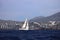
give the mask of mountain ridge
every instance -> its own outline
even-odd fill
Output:
[[[43,22],[54,21],[60,21],[60,12],[58,12],[54,14],[53,15],[41,18],[37,18],[36,20],[36,16],[34,20],[34,18],[29,21],[38,22]]]

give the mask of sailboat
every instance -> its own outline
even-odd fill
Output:
[[[20,27],[19,30],[29,30],[29,24],[27,19],[26,19],[21,29]]]

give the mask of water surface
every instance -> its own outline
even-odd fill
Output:
[[[60,30],[34,30],[24,31],[20,30],[22,31],[16,30],[1,30],[0,33],[0,40],[60,40]]]

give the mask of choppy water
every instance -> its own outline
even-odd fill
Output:
[[[60,30],[36,30],[30,31],[32,30],[28,31],[19,31],[13,30],[15,31],[9,30],[8,31],[6,30],[2,31],[1,29],[0,34],[0,40],[60,40]]]

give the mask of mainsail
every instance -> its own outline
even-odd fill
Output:
[[[29,24],[27,19],[26,19],[21,29],[19,30],[29,30]]]

